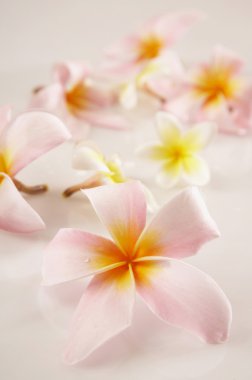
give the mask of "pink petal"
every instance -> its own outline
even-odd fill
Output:
[[[11,119],[11,107],[9,105],[5,105],[5,106],[0,107],[0,137],[5,128],[9,123]]]
[[[139,281],[136,275],[136,281],[138,286],[137,290],[153,313],[165,322],[182,328],[194,333],[209,343],[220,343],[224,341],[228,338],[232,315],[231,306],[227,298],[221,289],[211,277],[190,265],[176,260],[170,260],[167,262],[156,261],[155,263],[146,262],[147,272],[142,266]],[[150,264],[152,266],[150,271]]]
[[[53,75],[53,79],[58,82],[62,84],[64,87],[73,85],[83,80],[88,76],[89,76],[91,72],[91,68],[90,67],[87,63],[83,62],[72,62],[67,61],[65,62],[59,63],[55,65]]]
[[[69,228],[65,229],[61,229],[47,247],[44,253],[43,271],[43,285],[53,285],[64,282],[73,280],[106,270],[112,267],[122,259],[122,255],[114,243],[107,239],[82,231]]]
[[[187,31],[195,24],[200,21],[204,18],[204,13],[196,11],[192,11],[190,12],[179,12],[169,13],[162,15],[154,20],[152,33],[154,32],[165,39],[167,44],[169,47],[173,44],[179,39],[184,36]]]
[[[103,186],[83,191],[88,197],[101,221],[107,228],[113,238],[120,248],[126,253],[132,253],[136,243],[146,223],[146,203],[142,187],[140,183],[135,181],[120,184]]]
[[[209,214],[205,204],[199,192],[196,188],[188,188],[175,197],[162,208],[143,233],[138,243],[138,248],[141,253],[139,256],[167,256],[173,258],[180,258],[190,256],[195,254],[203,244],[210,240],[219,236],[219,232],[215,223]]]
[[[81,299],[74,316],[72,323],[69,342],[64,356],[66,364],[74,364],[84,359],[88,356],[96,349],[107,341],[127,328],[131,324],[135,293],[134,281],[129,270],[125,269],[117,269],[94,277]]]
[[[41,230],[45,228],[44,223],[40,217],[25,200],[21,195],[9,177],[1,173],[0,174],[0,229],[7,231],[19,233],[33,232]]]
[[[87,111],[83,113],[81,117],[84,119],[89,123],[97,127],[101,127],[106,128],[118,130],[124,130],[129,129],[129,123],[127,122],[123,116],[115,114],[109,113],[104,113],[95,111],[91,112]]]
[[[42,88],[37,91],[38,92],[33,93],[31,99],[30,103],[29,108],[34,108],[41,109],[49,111],[54,111],[58,112],[64,99],[64,92],[62,86],[58,83],[54,83],[50,85]]]
[[[14,175],[31,162],[43,154],[72,137],[62,122],[54,115],[44,112],[33,112],[26,112],[17,117],[7,130],[5,138],[5,146],[10,155],[10,167],[9,171],[11,175]]]
[[[238,74],[242,69],[244,65],[244,61],[239,57],[232,51],[224,47],[219,45],[214,48],[214,50],[212,58],[213,64],[217,67],[225,67],[230,68],[233,72]]]

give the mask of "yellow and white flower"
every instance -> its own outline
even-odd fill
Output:
[[[157,182],[164,187],[171,187],[181,183],[200,186],[204,185],[210,180],[210,173],[206,162],[199,154],[208,144],[212,138],[217,126],[211,122],[202,122],[187,130],[185,130],[178,119],[173,115],[160,111],[157,115],[157,128],[160,140],[159,143],[146,145],[139,148],[137,152],[140,156],[160,163],[161,170],[157,177]]]

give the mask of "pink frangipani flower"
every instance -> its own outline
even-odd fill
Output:
[[[148,21],[141,27],[139,31],[126,37],[116,44],[105,51],[108,61],[103,64],[109,71],[120,72],[126,72],[135,68],[142,64],[159,57],[190,29],[195,23],[202,19],[203,14],[195,11],[183,12],[167,13],[157,17],[155,17]]]
[[[246,134],[252,127],[251,121],[252,102],[249,95],[251,92],[251,85],[242,72],[243,66],[243,61],[232,52],[225,48],[218,46],[214,50],[210,61],[197,65],[193,68],[189,68],[186,81],[183,89],[174,100],[168,100],[164,107],[164,109],[174,113],[188,122],[195,122],[209,120],[217,123],[221,132],[242,135]]]
[[[55,66],[53,73],[53,80],[52,84],[35,89],[32,96],[30,107],[35,108],[41,108],[55,113],[62,118],[73,134],[75,138],[84,138],[88,133],[90,125],[121,130],[128,128],[128,124],[123,117],[110,111],[107,111],[109,107],[115,103],[115,96],[112,90],[105,89],[98,85],[94,79],[93,73],[90,68],[86,63],[70,62],[64,62]]]
[[[73,364],[87,357],[102,344],[130,326],[132,319],[136,292],[140,295],[152,312],[165,322],[178,326],[196,334],[205,341],[211,343],[221,343],[227,339],[231,320],[231,307],[224,293],[210,277],[192,266],[181,261],[182,258],[194,255],[203,244],[219,235],[218,230],[207,209],[197,189],[189,188],[178,195],[161,209],[150,223],[146,227],[146,202],[141,184],[136,181],[121,184],[104,186],[84,191],[102,222],[107,228],[113,240],[76,229],[61,229],[45,250],[43,268],[43,284],[49,286],[79,279],[87,276],[94,275],[81,298],[72,322],[69,339],[64,357],[67,364]]]
[[[26,112],[20,115],[11,122],[11,111],[10,107],[6,106],[0,108],[0,229],[13,232],[33,232],[44,228],[44,224],[40,217],[31,207],[20,194],[19,191],[30,194],[43,192],[48,189],[46,185],[41,185],[29,187],[20,182],[15,176],[31,162],[43,154],[70,138],[71,135],[61,121],[55,116],[45,112]]]

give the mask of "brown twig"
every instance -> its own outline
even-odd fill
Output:
[[[63,192],[63,196],[65,197],[69,197],[75,193],[81,190],[81,189],[85,189],[97,187],[102,185],[101,179],[101,175],[99,174],[95,174],[95,175],[89,178],[85,181],[81,183],[74,185],[68,188]]]
[[[32,186],[28,186],[24,184],[18,180],[14,178],[13,177],[13,181],[17,189],[22,192],[28,194],[32,195],[37,194],[43,193],[47,191],[48,190],[48,186],[44,184],[40,185]]]

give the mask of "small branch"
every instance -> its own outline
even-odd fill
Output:
[[[63,192],[63,196],[67,198],[68,197],[81,190],[81,189],[85,189],[97,187],[102,185],[101,176],[100,174],[97,174],[89,178],[85,181],[81,183],[74,185],[68,188]]]
[[[18,180],[14,178],[12,179],[17,189],[22,192],[28,194],[33,195],[43,193],[47,191],[48,190],[48,186],[43,184],[44,185],[28,186],[24,184]]]

